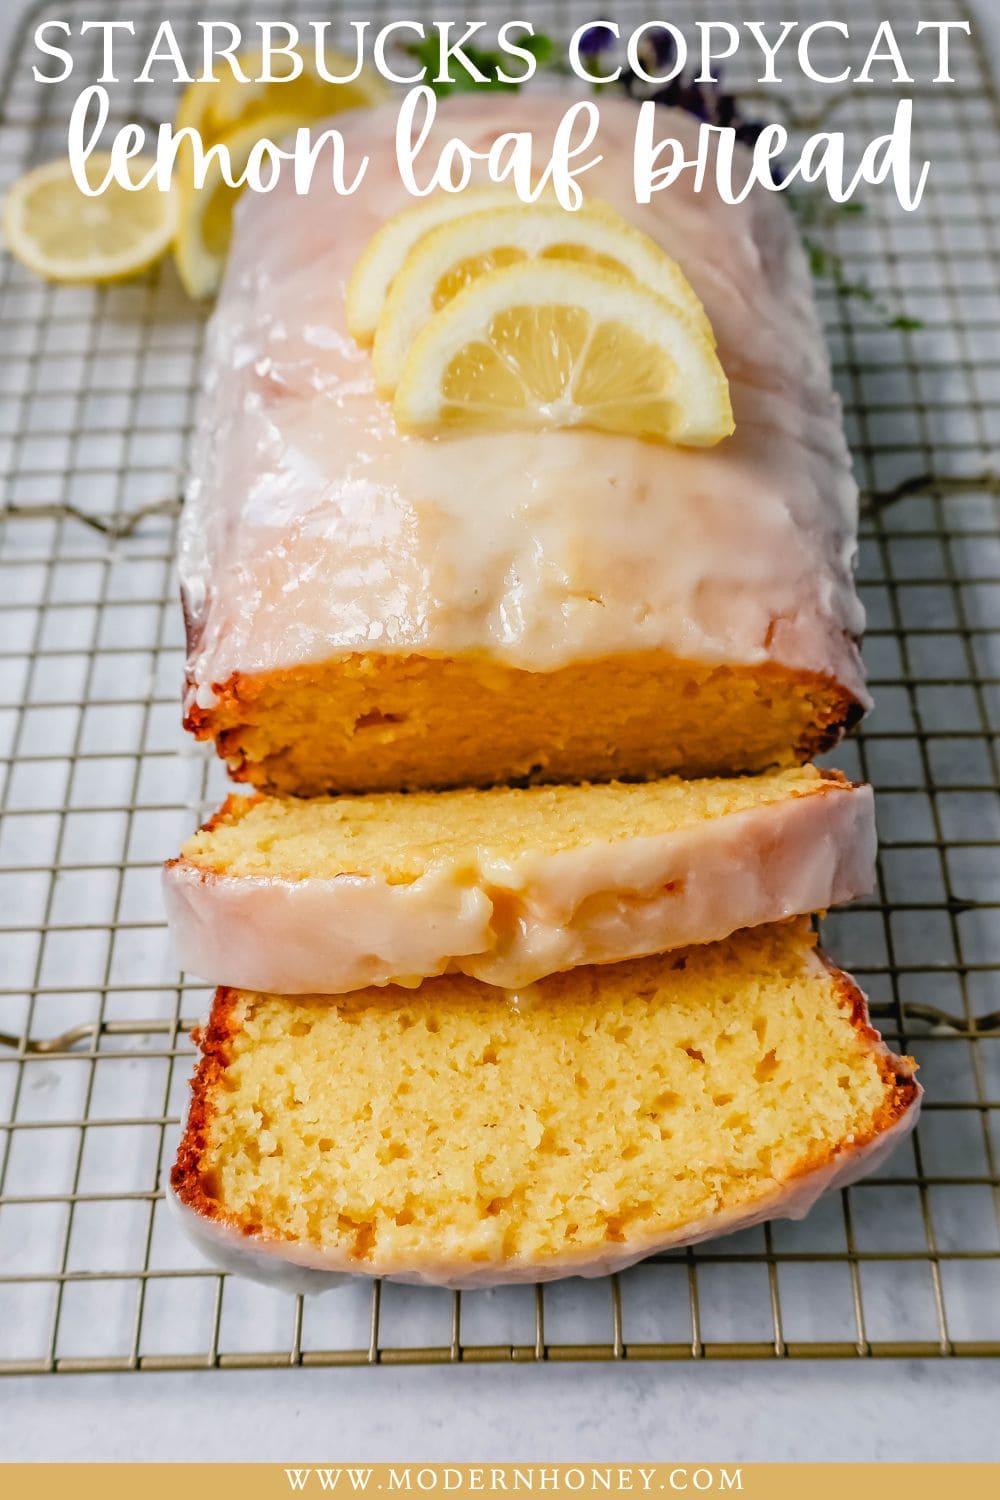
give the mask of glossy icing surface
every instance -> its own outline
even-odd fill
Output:
[[[622,651],[660,649],[688,659],[782,666],[826,673],[867,704],[855,640],[864,623],[851,575],[856,523],[856,493],[804,258],[794,225],[775,195],[756,193],[741,207],[726,207],[710,188],[695,195],[685,179],[640,208],[632,200],[633,105],[601,100],[600,164],[581,179],[586,193],[608,202],[679,261],[711,318],[732,392],[737,433],[711,450],[682,450],[581,430],[402,437],[373,387],[371,361],[346,334],[343,286],[377,225],[411,201],[400,183],[394,158],[395,107],[336,117],[352,156],[368,152],[371,166],[356,197],[338,199],[317,174],[310,194],[296,198],[288,175],[273,193],[242,198],[226,281],[209,332],[199,422],[182,525],[181,577],[189,623],[189,700],[207,708],[233,673],[260,673],[358,652],[477,654],[536,671]],[[480,149],[511,128],[532,129],[543,153],[567,101],[560,96],[495,96],[444,101],[426,153],[456,134]],[[658,126],[694,147],[695,121],[671,110]]]
[[[820,781],[817,790],[660,834],[520,855],[515,862],[484,857],[441,860],[412,882],[395,884],[374,876],[289,879],[219,875],[180,859],[164,870],[164,895],[181,968],[215,984],[282,994],[337,993],[458,970],[514,991],[552,972],[584,964],[605,963],[720,939],[735,931],[832,906],[871,891],[874,876],[875,826],[871,787]]]

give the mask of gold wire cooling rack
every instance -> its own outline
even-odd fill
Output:
[[[698,1249],[661,1256],[609,1280],[461,1294],[362,1283],[307,1301],[216,1274],[175,1235],[162,1198],[192,1056],[186,1032],[208,997],[176,973],[161,919],[157,867],[224,791],[221,769],[179,731],[182,640],[172,563],[179,482],[192,412],[201,327],[168,265],[132,284],[104,289],[43,287],[5,257],[0,265],[0,1372],[12,1373],[418,1362],[1000,1354],[1000,824],[996,738],[1000,723],[1000,553],[993,443],[1000,417],[1000,286],[997,279],[998,103],[977,45],[958,47],[958,85],[916,90],[917,153],[935,162],[923,208],[908,217],[883,190],[822,227],[820,298],[866,504],[859,571],[870,620],[866,654],[879,707],[837,762],[876,783],[882,839],[877,897],[827,921],[826,942],[871,993],[877,1020],[892,1043],[919,1056],[928,1099],[918,1134],[872,1179],[821,1203],[803,1224],[775,1223]],[[9,58],[0,119],[0,186],[64,147],[68,90],[33,83],[31,33],[40,18],[134,20],[136,57],[164,15],[192,42],[198,0],[61,0],[30,15]],[[827,116],[856,143],[884,130],[892,105],[887,89],[826,95]],[[588,3],[535,6],[535,24],[561,39],[589,15]],[[170,117],[169,92],[119,88],[121,116]],[[83,83],[99,73],[98,40],[69,41]],[[731,6],[689,2],[669,7],[673,20],[725,18]],[[873,5],[842,0],[837,14],[871,34]],[[804,118],[818,101],[787,90],[778,107]],[[892,17],[902,33],[927,7],[897,0]],[[212,18],[247,18],[253,10],[217,2]],[[394,1],[374,21],[421,14]],[[626,26],[645,18],[635,4],[613,8]],[[822,6],[799,2],[800,20],[822,18]]]

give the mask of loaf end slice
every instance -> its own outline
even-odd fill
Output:
[[[203,1033],[189,1115],[170,1183],[185,1225],[216,1263],[287,1286],[316,1291],[347,1272],[457,1288],[609,1273],[660,1250],[692,1243],[776,1217],[802,1217],[823,1190],[845,1185],[873,1168],[916,1122],[920,1092],[912,1059],[896,1057],[881,1043],[856,984],[819,955],[808,923],[800,920],[742,933],[718,944],[550,977],[511,997],[464,975],[431,979],[414,991],[369,989],[338,997],[288,998],[220,989]]]

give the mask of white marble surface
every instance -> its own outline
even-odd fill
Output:
[[[1000,1362],[911,1362],[501,1367],[193,1373],[164,1375],[18,1378],[0,1384],[0,1459],[247,1459],[305,1462],[345,1459],[516,1460],[699,1459],[703,1460],[888,1459],[1000,1459],[996,1415],[1000,1401]],[[13,25],[26,0],[7,0],[0,8],[0,52],[5,52]],[[980,0],[976,8],[999,42],[1000,18],[994,0]]]
[[[996,1415],[1000,1401],[1000,1364],[974,1361],[932,1365],[927,1363],[725,1364],[625,1367],[566,1365],[512,1368],[335,1370],[16,1379],[2,1386],[0,1456],[7,1459],[339,1461],[612,1461],[971,1460],[998,1459]]]

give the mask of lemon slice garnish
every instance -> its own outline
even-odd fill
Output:
[[[517,201],[512,189],[499,186],[465,189],[456,193],[438,192],[407,207],[384,222],[369,242],[354,268],[346,289],[346,322],[352,337],[364,348],[372,343],[390,285],[412,249],[425,234],[450,220]]]
[[[11,186],[4,201],[2,224],[5,245],[16,258],[40,276],[55,282],[111,282],[134,276],[156,263],[169,246],[176,222],[177,202],[173,192],[161,193],[154,184],[133,192],[112,182],[98,197],[89,197],[78,189],[67,160],[56,160],[32,171]],[[95,188],[103,181],[111,166],[108,153],[94,153],[87,163],[88,180]],[[128,165],[131,181],[141,180],[155,164],[152,157],[133,157]]]
[[[714,336],[701,304],[679,266],[651,239],[602,202],[593,201],[574,213],[553,204],[491,206],[445,223],[422,235],[410,250],[389,287],[374,335],[373,360],[376,387],[387,396],[394,391],[413,338],[426,321],[470,281],[492,270],[534,259],[588,264],[633,277],[686,314],[714,343]]]
[[[393,406],[400,431],[424,435],[462,428],[539,429],[579,426],[677,445],[713,446],[734,429],[728,382],[705,328],[649,288],[620,273],[571,261],[530,260],[476,277],[437,312],[418,334],[405,361]]]
[[[311,49],[294,49],[303,60],[303,71],[294,79],[289,76],[293,65],[290,58],[280,54],[273,58],[271,71],[283,81],[241,83],[228,67],[220,67],[218,80],[192,82],[181,97],[174,128],[193,127],[198,129],[205,147],[215,143],[231,131],[252,121],[291,115],[310,122],[343,110],[380,104],[390,97],[389,87],[377,72],[366,67],[352,83],[329,83],[319,75]],[[245,76],[254,81],[262,70],[262,53],[248,51],[235,58]],[[326,70],[337,77],[351,72],[353,64],[344,54],[331,50],[325,53]]]
[[[174,255],[179,275],[188,293],[195,298],[208,298],[218,290],[228,253],[235,205],[243,190],[242,186],[231,187],[225,179],[219,157],[212,157],[202,186],[196,188],[191,171],[191,157],[186,146],[178,154],[178,221],[174,247]],[[292,115],[252,121],[225,134],[215,144],[226,147],[232,176],[239,177],[245,169],[252,150],[260,140],[267,138],[276,143],[310,121]]]
[[[303,50],[304,70],[297,78],[281,82],[242,84],[227,69],[217,81],[190,84],[181,99],[174,128],[197,128],[204,147],[225,146],[229,153],[233,177],[242,174],[255,143],[264,138],[277,142],[297,129],[346,110],[379,104],[389,96],[389,88],[378,74],[366,69],[353,83],[330,84],[319,76],[312,57]],[[179,221],[174,252],[179,273],[188,292],[197,299],[212,296],[218,288],[229,247],[233,208],[242,189],[228,187],[217,158],[213,159],[203,188],[194,188],[190,148],[186,143],[179,152]],[[244,53],[236,58],[247,77],[255,77],[262,67],[260,53]],[[326,53],[327,67],[333,73],[349,72],[352,64],[341,53]],[[291,71],[291,59],[276,57],[272,72]]]

